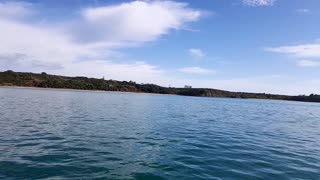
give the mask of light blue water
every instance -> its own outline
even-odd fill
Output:
[[[110,93],[0,88],[0,179],[100,179],[234,179],[320,179],[320,104],[278,101],[251,100],[191,97],[120,93]]]

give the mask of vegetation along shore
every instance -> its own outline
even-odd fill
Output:
[[[279,95],[260,93],[234,92],[214,89],[206,88],[195,88],[187,87],[183,88],[163,87],[153,84],[139,84],[132,81],[122,81],[99,79],[95,78],[79,77],[71,77],[55,75],[50,75],[46,73],[36,74],[38,73],[16,72],[9,70],[4,72],[0,72],[0,86],[17,86],[28,87],[51,88],[73,89],[80,90],[110,91],[133,92],[142,93],[146,93],[167,94],[188,96],[211,97],[240,98],[247,99],[251,98],[258,99],[289,100],[292,101],[315,102],[320,102],[320,95],[312,94],[307,96],[303,95],[295,96]]]

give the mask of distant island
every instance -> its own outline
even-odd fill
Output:
[[[21,72],[16,72],[9,70],[8,71],[0,72],[0,86],[15,86],[28,87],[51,88],[58,88],[82,90],[116,91],[127,92],[148,93],[167,94],[187,96],[212,97],[237,98],[248,99],[261,99],[284,100],[294,101],[313,102],[320,102],[320,95],[312,94],[308,96],[303,95],[297,96],[279,95],[260,93],[234,92],[227,91],[207,88],[193,88],[190,86],[186,86],[183,88],[163,87],[153,84],[139,84],[132,81],[123,81],[99,79],[95,78],[79,77],[71,77],[55,75],[51,75],[44,72],[39,74],[35,73]]]

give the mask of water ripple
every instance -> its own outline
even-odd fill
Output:
[[[320,104],[277,101],[249,100],[150,95],[146,94],[108,93],[38,90],[0,88],[0,179],[191,179],[307,179],[316,180],[320,179]]]

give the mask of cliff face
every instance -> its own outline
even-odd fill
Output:
[[[51,75],[44,73],[39,74],[33,73],[27,73],[8,71],[0,72],[0,86],[23,86],[30,87],[53,88],[65,88],[69,89],[92,90],[112,91],[135,92],[151,93],[168,94],[172,94],[188,96],[215,97],[238,98],[248,98],[265,99],[288,100],[296,101],[315,102],[320,102],[320,95],[300,96],[292,96],[278,95],[259,93],[253,93],[233,92],[214,89],[202,88],[167,88],[152,84],[138,84],[132,81],[124,81],[108,80],[92,78],[82,77],[69,77],[63,76]]]

